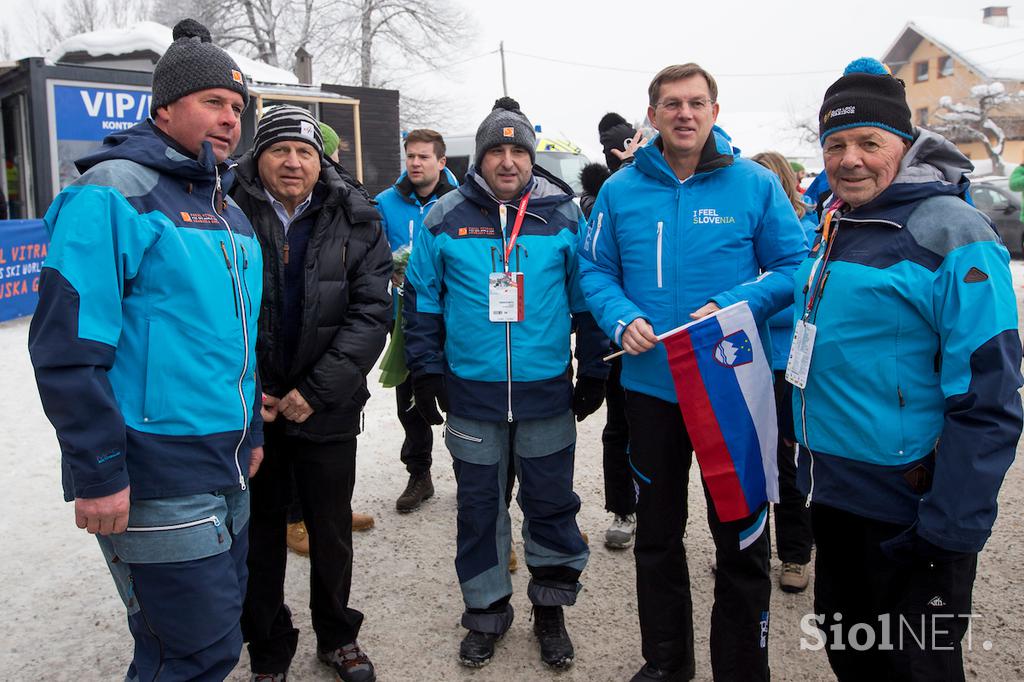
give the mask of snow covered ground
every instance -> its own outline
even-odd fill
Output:
[[[543,668],[530,628],[525,568],[514,575],[516,620],[489,667],[474,672],[460,667],[455,656],[463,631],[459,624],[461,601],[454,570],[455,486],[448,455],[439,436],[434,443],[436,497],[414,514],[400,517],[392,506],[407,477],[398,459],[401,429],[394,415],[392,392],[377,388],[366,409],[366,430],[359,443],[359,477],[353,506],[376,517],[375,529],[355,536],[355,571],[351,605],[367,614],[360,640],[376,664],[380,680],[582,680],[596,682],[628,679],[641,665],[631,552],[608,551],[600,542],[609,519],[603,508],[600,438],[603,410],[580,425],[575,487],[583,501],[579,524],[590,536],[592,553],[577,606],[567,612],[567,625],[577,648],[576,666],[557,676]],[[74,526],[72,506],[61,501],[57,443],[39,404],[26,349],[28,319],[0,324],[0,406],[4,436],[0,444],[0,579],[5,627],[0,643],[0,680],[110,680],[122,678],[132,652],[122,607],[94,540]],[[980,558],[974,600],[973,650],[965,654],[969,679],[1000,680],[1024,679],[1024,539],[1024,474],[1019,463],[1010,470],[1000,498],[1000,515],[991,540]],[[789,595],[773,591],[770,648],[773,677],[777,680],[831,680],[824,652],[801,651],[799,619],[811,610],[811,594]],[[710,567],[713,548],[706,526],[704,502],[695,466],[690,479],[691,520],[687,537],[694,600],[698,680],[710,680],[708,628],[713,582]],[[308,610],[308,560],[290,554],[286,592],[301,632],[292,680],[328,680],[333,678],[316,660]],[[1013,263],[1019,301],[1024,290],[1024,263]],[[247,660],[244,653],[231,681],[248,680]],[[522,518],[513,506],[514,524]]]

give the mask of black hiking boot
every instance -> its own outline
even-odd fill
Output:
[[[534,632],[540,644],[542,662],[553,668],[562,669],[570,667],[574,660],[574,650],[573,645],[564,625],[564,614],[561,606],[547,606],[535,605],[533,608]]]
[[[414,511],[419,508],[424,500],[428,499],[434,495],[434,489],[429,471],[422,474],[411,474],[409,480],[405,489],[396,502],[396,510],[401,513],[408,513]]]
[[[460,644],[459,651],[459,660],[464,666],[477,668],[487,665],[493,656],[496,642],[501,639],[502,635],[469,630]]]

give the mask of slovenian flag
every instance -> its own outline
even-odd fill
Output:
[[[778,430],[772,376],[751,311],[744,300],[700,319],[659,336],[666,347],[680,409],[704,479],[719,519],[724,522],[747,518],[767,501],[778,502],[777,435]],[[765,521],[762,513],[749,530],[750,544],[763,530]]]

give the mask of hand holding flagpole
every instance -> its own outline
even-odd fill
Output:
[[[643,318],[637,318],[630,323],[622,335],[622,349],[603,358],[604,363],[628,353],[637,355],[651,349],[666,337],[678,331],[678,328],[660,335],[655,335],[652,326]],[[692,319],[697,320],[721,310],[717,303],[709,302],[689,315]]]

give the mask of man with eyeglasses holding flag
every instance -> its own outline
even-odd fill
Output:
[[[695,677],[691,595],[683,535],[687,518],[687,483],[693,447],[680,411],[665,348],[655,336],[740,301],[746,301],[766,343],[768,317],[792,302],[792,277],[807,247],[797,218],[776,177],[758,164],[739,157],[725,132],[714,126],[719,111],[716,80],[698,65],[691,63],[664,68],[650,83],[648,119],[659,135],[636,152],[634,165],[619,171],[603,185],[592,212],[581,254],[581,284],[589,306],[603,331],[626,351],[621,376],[630,428],[630,462],[638,490],[635,553],[639,615],[645,664],[632,680],[686,680]],[[769,546],[764,504],[739,521],[721,521],[709,499],[708,522],[716,545],[717,575],[711,623],[711,662],[715,680],[769,680],[767,637],[770,593]]]

